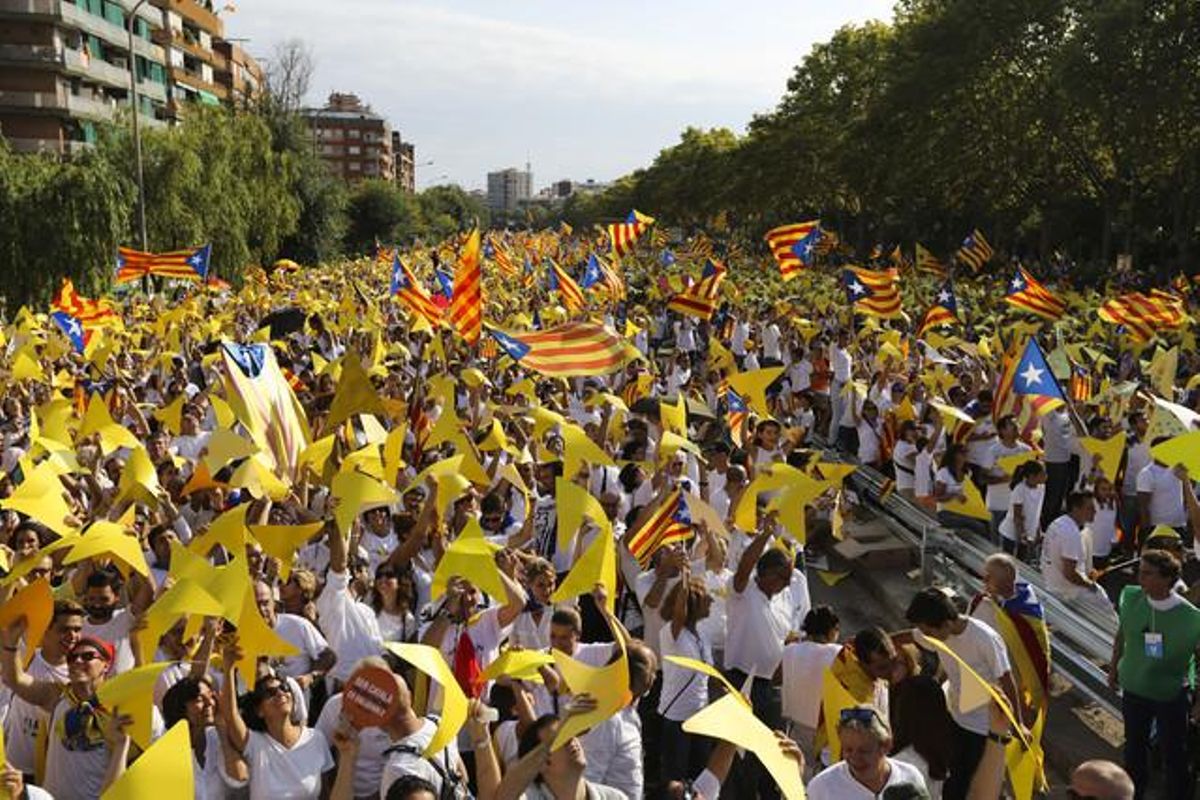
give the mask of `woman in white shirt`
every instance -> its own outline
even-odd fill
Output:
[[[384,562],[377,567],[371,595],[371,605],[375,612],[383,642],[416,642],[418,631],[418,623],[413,610],[416,600],[416,590],[414,580],[410,571],[398,570],[392,563]]]
[[[711,644],[699,622],[708,616],[712,602],[703,579],[689,576],[685,570],[681,580],[672,587],[664,599],[661,612],[664,623],[659,635],[663,680],[657,713],[663,717],[661,776],[664,781],[680,780],[685,781],[704,769],[708,753],[707,739],[686,734],[683,730],[683,722],[708,705],[708,683],[706,675],[676,665],[666,660],[666,656],[681,656],[711,664]]]
[[[821,706],[821,693],[812,688],[821,684],[825,672],[833,663],[842,647],[838,642],[840,635],[840,620],[830,606],[817,606],[808,612],[803,621],[804,639],[788,645],[784,648],[781,664],[781,709],[788,726],[789,734],[805,755],[806,777],[810,774],[811,766],[819,763],[814,747]]]
[[[236,664],[245,654],[235,639],[226,646],[223,655],[224,669],[221,702],[229,743],[245,762],[249,772],[250,800],[318,800],[321,794],[323,773],[334,767],[330,746],[322,733],[294,721],[292,713],[294,700],[285,682],[272,674],[260,677],[245,706],[252,716],[248,721],[242,715],[236,695],[237,678],[235,674]]]
[[[248,771],[244,760],[231,750],[215,726],[215,717],[218,695],[207,677],[195,678],[188,675],[176,683],[163,695],[162,708],[165,726],[169,729],[181,720],[187,719],[193,753],[194,795],[197,800],[222,800],[237,789],[245,787],[248,777]]]
[[[978,519],[957,513],[947,507],[950,502],[964,502],[966,497],[964,484],[970,479],[967,469],[967,450],[962,444],[954,443],[947,448],[942,460],[942,466],[935,475],[934,484],[934,498],[937,502],[937,516],[940,523],[950,528],[971,530],[986,538],[989,534],[988,524]]]
[[[881,466],[882,457],[880,420],[878,407],[874,400],[865,400],[859,405],[856,398],[852,398],[852,416],[854,420],[858,441],[857,457],[860,464],[873,466],[877,468]]]
[[[1091,524],[1093,539],[1093,563],[1096,569],[1101,569],[1107,565],[1111,553],[1118,540],[1117,533],[1117,523],[1118,511],[1117,494],[1113,482],[1104,477],[1098,477],[1095,483],[1094,496],[1096,504],[1095,516]]]
[[[1045,492],[1046,470],[1041,461],[1033,460],[1022,464],[1015,470],[1012,478],[1008,512],[999,527],[1002,547],[1005,552],[1020,558],[1028,558],[1040,539],[1040,521]]]

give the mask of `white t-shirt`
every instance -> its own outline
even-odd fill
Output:
[[[39,726],[48,720],[49,716],[42,708],[32,705],[14,694],[3,720],[6,759],[11,766],[26,774],[33,774],[35,769],[36,744]],[[51,666],[43,657],[42,652],[38,649],[26,672],[34,679],[40,681],[52,680],[60,684],[66,684],[68,678],[67,667],[65,663],[60,667]]]
[[[992,628],[973,618],[966,618],[966,627],[962,633],[950,635],[943,643],[985,680],[995,685],[999,678],[1012,671],[1003,639]],[[948,679],[947,702],[950,713],[956,724],[969,731],[985,736],[989,730],[989,709],[987,703],[965,713],[960,710],[960,700],[962,688],[962,675],[958,662],[937,650],[940,664]],[[930,650],[925,636],[919,631],[914,631],[914,642]]]
[[[915,458],[915,469],[913,489],[916,497],[931,497],[934,492],[934,455],[926,449],[920,449]]]
[[[195,800],[223,800],[235,790],[247,786],[245,782],[231,780],[225,769],[219,733],[215,727],[210,726],[205,731],[205,761],[202,767],[193,755],[194,794]]]
[[[383,753],[392,743],[390,737],[379,727],[366,727],[359,732],[359,751],[355,767],[353,783],[353,793],[357,798],[371,795],[378,791],[383,774],[385,760]],[[314,727],[331,743],[338,726],[343,706],[343,695],[339,692],[329,699],[323,708]]]
[[[1188,523],[1183,497],[1181,482],[1168,467],[1152,462],[1142,469],[1138,475],[1136,485],[1138,493],[1150,493],[1149,512],[1149,524],[1154,525],[1166,525],[1172,527],[1183,527]]]
[[[333,678],[344,682],[348,680],[358,662],[363,658],[381,654],[383,647],[383,640],[376,614],[372,607],[354,598],[349,587],[349,571],[335,572],[331,570],[327,575],[326,583],[316,601],[317,614],[325,641],[318,642],[324,646],[317,650],[317,656],[326,647],[332,648],[338,658],[330,672]]]
[[[388,755],[378,787],[379,797],[386,797],[389,787],[398,779],[406,775],[416,775],[429,781],[439,793],[442,787],[442,779],[434,765],[421,755],[432,740],[436,732],[437,726],[432,720],[424,719],[421,728],[403,739],[390,742],[389,748],[400,746],[406,748],[404,752],[395,751]],[[461,759],[456,744],[452,741],[442,751],[432,756],[444,773],[451,774]]]
[[[992,483],[987,486],[986,499],[987,509],[995,511],[1005,511],[1009,508],[1010,480],[1006,480],[1000,483]],[[992,470],[995,474],[1003,472],[998,465],[998,459],[1030,450],[1029,446],[1018,440],[1011,448],[998,439],[992,443],[991,464],[995,465]]]
[[[865,419],[861,419],[856,426],[859,442],[857,457],[861,464],[872,464],[878,462],[881,456],[881,443],[879,435],[873,425]]]
[[[725,665],[727,669],[737,669],[756,677],[771,678],[778,667],[782,657],[784,642],[791,629],[793,606],[788,587],[769,598],[760,590],[752,573],[743,592],[737,592],[730,578],[730,591],[727,601],[727,619]]]
[[[820,686],[825,671],[834,661],[841,648],[840,644],[799,641],[784,647],[782,659],[782,712],[784,717],[809,728],[816,728],[821,704],[821,693],[815,688]]]
[[[1091,540],[1069,515],[1063,514],[1053,521],[1047,528],[1041,556],[1041,570],[1048,590],[1060,599],[1070,600],[1077,596],[1083,588],[1068,581],[1062,572],[1062,563],[1064,559],[1073,560],[1076,564],[1075,571],[1082,577],[1086,578],[1091,568]]]
[[[1045,484],[1030,486],[1024,480],[1010,491],[1008,512],[999,527],[1001,535],[1012,542],[1017,540],[1015,510],[1019,505],[1022,513],[1023,531],[1030,541],[1035,541],[1040,527],[1040,518],[1045,492]]]
[[[323,635],[311,622],[300,616],[284,613],[276,614],[275,633],[293,645],[300,651],[298,655],[287,656],[282,661],[280,672],[290,677],[298,677],[311,671],[312,664],[329,646]]]
[[[955,478],[949,467],[942,467],[937,472],[935,478],[935,483],[941,483],[945,485],[946,495],[949,499],[963,493],[963,483]],[[944,502],[938,502],[938,511],[944,510]]]
[[[1135,495],[1138,490],[1137,484],[1141,471],[1152,462],[1148,442],[1130,440],[1126,452],[1126,468],[1122,485],[1122,494],[1127,495]]]
[[[918,449],[915,444],[902,439],[897,441],[893,449],[893,463],[895,467],[895,483],[897,490],[913,490],[915,486],[916,468]]]
[[[251,730],[244,754],[249,769],[250,800],[316,800],[320,797],[323,773],[335,766],[328,741],[321,732],[311,728],[304,728],[295,744],[289,750],[268,734]]]
[[[1097,501],[1095,515],[1090,527],[1092,534],[1093,557],[1105,557],[1109,555],[1117,541],[1117,507],[1115,503],[1111,506],[1103,506]]]
[[[882,795],[871,791],[853,777],[846,762],[841,761],[817,774],[809,783],[806,792],[809,800],[876,800]],[[925,788],[925,782],[920,772],[911,765],[888,757],[891,772],[884,788],[895,786],[908,785]]]
[[[672,626],[666,623],[659,634],[660,652],[664,658],[661,664],[663,676],[662,688],[657,712],[668,720],[682,722],[708,705],[708,677],[665,660],[665,656],[680,656],[712,664],[711,644],[704,640],[699,628],[695,632],[685,627],[681,629],[678,637],[672,636]]]
[[[51,717],[43,787],[57,800],[94,800],[99,797],[111,754],[104,740],[101,725],[81,726],[81,734],[67,735],[65,723],[66,714],[74,707],[64,697],[54,708]],[[164,733],[163,719],[157,708],[152,707],[151,738],[156,739]]]
[[[642,610],[644,621],[644,641],[657,655],[661,655],[658,650],[660,639],[660,633],[665,623],[661,613],[664,601],[679,580],[678,576],[667,579],[660,595],[658,607],[647,607],[646,600],[655,582],[656,577],[655,570],[651,569],[638,574],[634,586],[635,595]]]

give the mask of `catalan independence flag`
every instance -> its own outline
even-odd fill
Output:
[[[875,270],[851,266],[843,269],[843,283],[856,312],[866,315],[884,318],[894,318],[901,316],[902,308],[898,273],[895,269]]]
[[[1009,284],[1005,299],[1008,304],[1014,307],[1052,321],[1059,319],[1066,310],[1066,303],[1040,283],[1025,269],[1019,266]]]
[[[281,370],[269,345],[261,343],[243,344],[223,342],[221,348],[226,394],[238,420],[244,425],[254,442],[271,461],[277,475],[295,478],[300,467],[300,455],[312,440],[306,416],[287,379]]]
[[[1026,700],[1034,709],[1044,709],[1048,703],[1051,655],[1051,643],[1044,616],[1044,610],[1032,587],[1027,582],[1017,581],[1014,595],[996,604],[994,616],[997,624],[997,631],[1003,638],[1014,664],[1021,692],[1026,695]],[[995,601],[983,595],[978,595],[970,602],[969,613],[973,613],[980,604]]]
[[[726,422],[730,430],[731,439],[739,447],[744,447],[744,426],[749,413],[748,407],[744,400],[737,392],[730,388],[725,388],[726,408]]]
[[[591,376],[609,374],[619,369],[635,355],[623,339],[607,327],[593,322],[571,322],[552,328],[519,333],[501,331],[489,325],[488,332],[508,355],[523,366],[549,377]]]
[[[710,320],[719,303],[719,291],[727,271],[723,264],[709,260],[702,273],[700,280],[675,295],[668,303],[668,308],[679,313],[706,320]]]
[[[971,268],[972,272],[976,272],[993,257],[994,251],[980,230],[974,229],[965,239],[956,254],[957,260]]]
[[[930,329],[936,327],[955,324],[959,321],[957,314],[957,301],[951,281],[946,281],[940,289],[934,303],[924,316],[917,330],[916,337],[921,338]]]
[[[180,280],[201,281],[207,278],[211,253],[211,243],[196,248],[162,253],[149,253],[122,247],[118,249],[115,283],[128,283],[148,275]]]
[[[945,277],[947,273],[946,266],[938,259],[931,252],[918,242],[915,246],[916,262],[916,270],[941,277]]]
[[[54,310],[50,315],[51,320],[58,326],[71,342],[77,353],[84,353],[93,335],[93,331],[85,327],[78,318],[63,310]]]
[[[437,326],[441,318],[441,309],[426,292],[408,267],[403,264],[397,253],[393,258],[390,291],[409,311],[425,320],[432,326]]]
[[[472,231],[462,250],[453,283],[453,295],[448,310],[449,322],[462,338],[470,344],[476,344],[481,337],[483,316],[482,273],[480,255],[481,246],[479,230]]]
[[[771,251],[780,268],[782,278],[785,282],[797,276],[802,270],[811,266],[816,254],[816,247],[823,236],[819,219],[807,222],[792,224],[777,227],[767,232],[766,240]]]
[[[586,304],[582,289],[568,273],[552,260],[548,260],[549,266],[548,276],[549,280],[549,288],[558,292],[564,306],[569,313],[575,313],[584,309]]]
[[[521,273],[513,262],[510,254],[504,244],[494,235],[488,238],[491,246],[491,258],[503,274],[509,277],[516,277]]]
[[[609,224],[607,228],[612,252],[618,257],[622,257],[633,249],[637,240],[646,229],[654,223],[655,219],[632,209],[624,222]]]
[[[680,489],[675,489],[632,537],[628,545],[629,550],[643,569],[648,568],[654,553],[662,547],[673,542],[687,540],[692,534],[692,521],[688,507]]]
[[[1134,292],[1108,300],[1099,309],[1097,313],[1102,320],[1117,325],[1123,325],[1131,338],[1140,343],[1148,342],[1154,338],[1156,331],[1166,329],[1176,329],[1182,326],[1186,320],[1183,298],[1168,293],[1160,292],[1147,295],[1140,292]]]
[[[1042,415],[1064,404],[1066,399],[1044,356],[1035,338],[1030,337],[1026,344],[1022,355],[1013,368],[1010,376],[1011,394],[1029,403],[1036,414]]]
[[[51,306],[54,311],[60,311],[77,320],[84,327],[90,329],[119,322],[120,318],[113,306],[108,300],[87,298],[77,293],[72,281],[68,278],[64,278],[59,290],[52,299]]]

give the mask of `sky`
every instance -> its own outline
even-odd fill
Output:
[[[267,60],[279,41],[298,37],[312,49],[316,64],[308,101],[321,104],[331,91],[355,92],[416,146],[418,188],[451,181],[469,189],[484,188],[488,171],[532,163],[535,191],[558,179],[609,181],[647,164],[687,126],[728,127],[740,133],[753,115],[775,107],[795,66],[811,48],[845,24],[891,18],[892,0],[843,0],[833,3],[810,0],[691,0],[592,3],[533,0],[447,0],[440,2],[397,0],[243,0],[224,15],[227,36],[249,38],[243,45],[254,56]]]

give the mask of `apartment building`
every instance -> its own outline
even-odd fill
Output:
[[[392,128],[383,117],[376,113],[354,93],[331,93],[325,107],[313,109],[305,109],[302,113],[313,132],[314,146],[333,174],[349,182],[371,179],[396,180]]]
[[[495,212],[511,212],[516,210],[521,203],[530,199],[532,192],[532,173],[527,164],[526,170],[522,171],[515,168],[508,168],[487,174],[487,202],[489,209]]]
[[[395,167],[395,176],[396,182],[403,192],[415,193],[415,147],[413,143],[403,141],[399,131],[392,131],[392,148]]]
[[[138,0],[0,0],[0,132],[17,151],[71,154],[96,142],[96,124],[112,121],[118,108],[129,105],[130,81],[129,19]],[[235,43],[224,40],[224,26],[211,0],[151,0],[137,8],[134,24],[133,57],[138,80],[138,102],[143,121],[151,126],[168,124],[179,119],[190,103],[240,105],[255,95],[263,86],[263,73],[258,64]]]
[[[128,21],[136,0],[0,0],[0,132],[16,151],[72,153],[97,141],[97,124],[111,121],[120,107],[129,105],[131,56],[138,79],[138,105],[143,121],[151,125],[164,124],[168,94],[165,52],[154,38],[164,22],[161,10],[147,4],[138,9],[134,24],[133,49],[129,45]]]

